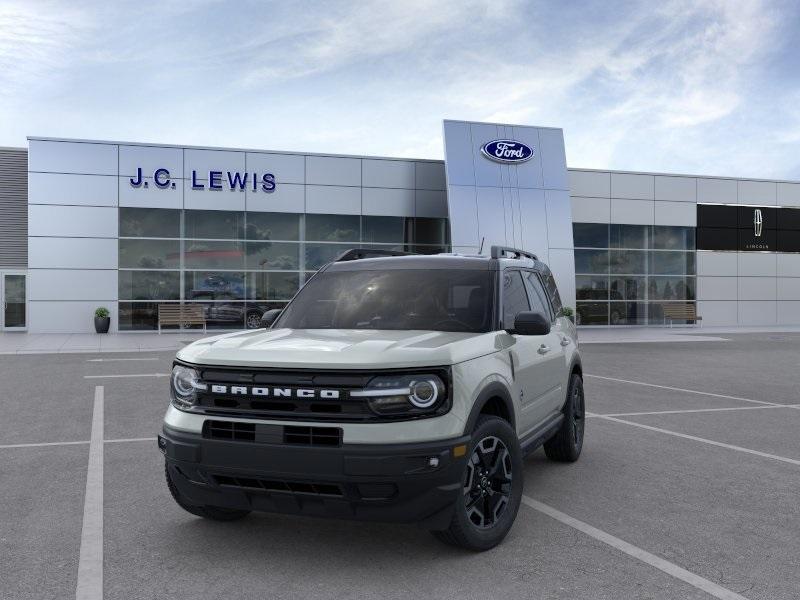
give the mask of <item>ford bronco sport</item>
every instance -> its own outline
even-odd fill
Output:
[[[264,330],[235,332],[196,341],[178,352],[170,382],[171,400],[157,444],[165,455],[167,484],[176,502],[190,513],[215,520],[241,519],[251,510],[421,524],[445,542],[480,551],[497,545],[511,528],[522,498],[524,456],[542,445],[549,459],[566,462],[577,461],[582,449],[585,414],[581,364],[573,322],[561,315],[561,302],[551,271],[533,255],[516,249],[492,247],[490,257],[447,254],[424,256],[372,250],[350,250],[315,273],[283,310],[264,313]]]

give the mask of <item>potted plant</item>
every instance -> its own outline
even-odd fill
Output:
[[[563,306],[561,310],[561,316],[563,316],[569,319],[570,320],[574,323],[575,321],[574,316],[574,312],[572,308],[568,306]]]
[[[94,319],[94,323],[95,329],[98,334],[104,333],[108,333],[110,325],[110,318],[108,309],[104,307],[100,307],[95,310]]]

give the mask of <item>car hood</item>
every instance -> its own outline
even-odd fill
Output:
[[[496,333],[472,333],[408,330],[314,330],[276,329],[239,332],[199,340],[178,351],[177,359],[193,364],[290,368],[339,368],[354,369],[397,368],[451,365],[499,350]]]

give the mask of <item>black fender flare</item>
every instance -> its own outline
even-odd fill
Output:
[[[579,356],[575,355],[572,360],[569,367],[569,378],[567,384],[567,388],[565,391],[565,395],[564,402],[562,406],[562,413],[566,406],[568,398],[569,390],[569,386],[573,372],[577,371],[577,373],[583,380],[583,375],[582,362]]]
[[[498,381],[493,381],[486,385],[478,395],[468,416],[464,432],[466,436],[471,433],[474,429],[481,412],[489,400],[496,397],[502,401],[512,428],[516,430],[516,414],[510,391],[504,384]]]

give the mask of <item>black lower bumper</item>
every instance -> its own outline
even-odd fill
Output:
[[[419,524],[429,529],[445,529],[450,522],[455,502],[460,498],[466,455],[454,456],[453,447],[469,444],[469,436],[432,443],[396,444],[346,444],[340,447],[320,447],[209,439],[201,435],[177,431],[165,426],[159,440],[159,447],[165,455],[171,478],[181,494],[191,504],[261,511],[362,520]]]

